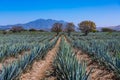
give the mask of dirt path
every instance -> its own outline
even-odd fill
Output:
[[[53,60],[54,62],[54,57],[55,57],[57,52],[59,48],[60,40],[61,42],[61,37],[60,37],[57,42],[55,46],[52,50],[48,51],[48,52],[44,60],[41,60],[33,63],[32,68],[31,70],[26,73],[21,75],[20,80],[42,80],[46,77],[46,73],[47,74],[50,69],[51,71],[52,65]],[[55,80],[55,78],[53,77],[49,79],[47,80]]]
[[[93,80],[118,80],[114,78],[116,77],[115,76],[113,72],[111,72],[104,67],[105,66],[100,66],[99,63],[98,63],[94,61],[92,61],[92,60],[88,55],[83,52],[81,51],[83,50],[80,50],[73,48],[74,53],[75,51],[76,57],[77,58],[79,62],[81,62],[85,61],[87,65],[87,69],[86,69],[88,73],[92,67],[93,69],[90,75],[90,79]],[[69,43],[65,37],[64,36],[65,40],[65,41]]]

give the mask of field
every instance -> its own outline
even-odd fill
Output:
[[[88,36],[82,36],[82,33],[78,32],[80,33],[75,32],[70,35],[69,37],[67,33],[61,33],[57,36],[56,37],[56,33],[48,32],[41,32],[37,31],[39,32],[26,32],[16,33],[4,34],[0,33],[0,80],[120,80],[120,32],[111,32],[113,33],[107,32],[103,32],[89,33]]]

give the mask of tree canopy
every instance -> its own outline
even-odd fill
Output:
[[[111,32],[115,31],[115,30],[108,28],[102,28],[101,31],[104,32]]]
[[[96,24],[92,21],[82,21],[82,22],[78,24],[79,28],[79,30],[81,30],[84,34],[85,32],[85,36],[86,35],[93,30],[97,29],[96,28]]]

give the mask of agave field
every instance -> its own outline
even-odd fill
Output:
[[[95,33],[89,33],[88,36],[82,36],[82,33],[72,33],[69,37],[67,33],[61,33],[57,36],[56,37],[56,33],[48,32],[23,32],[21,33],[14,33],[3,35],[5,34],[0,34],[0,80],[120,80],[120,32],[106,33],[99,32]]]

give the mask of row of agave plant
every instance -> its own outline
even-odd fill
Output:
[[[36,37],[33,38],[37,40],[35,41],[36,40],[32,41],[32,38],[31,41],[33,42],[26,42],[29,40],[25,41],[24,41],[19,42],[19,41],[19,39],[17,39],[16,38],[16,42],[18,40],[18,41],[19,43],[16,43],[12,42],[12,41],[6,44],[2,44],[0,48],[0,59],[1,63],[3,59],[4,60],[6,57],[13,56],[15,57],[19,55],[18,53],[20,53],[22,51],[26,51],[31,49],[38,44],[40,44],[41,41],[43,44],[51,40],[51,38],[52,40],[54,36],[44,36],[43,38],[43,36],[37,39],[38,38],[34,38]],[[24,38],[22,39],[24,40]]]
[[[60,50],[59,50],[57,55],[54,61],[55,73],[57,77],[57,80],[88,80],[90,72],[87,74],[86,71],[86,64],[84,63],[79,63],[76,58],[72,50],[70,45],[69,44],[65,42],[64,38],[62,36],[62,40],[60,46]]]
[[[7,66],[3,65],[1,74],[0,75],[0,80],[13,80],[17,78],[19,78],[20,74],[29,66],[27,65],[31,65],[32,64],[34,60],[39,59],[43,59],[49,49],[50,49],[55,45],[58,38],[57,36],[54,40],[54,41],[44,44],[43,43],[39,44],[35,44],[35,46],[31,49],[29,54],[25,54],[19,59],[13,62]]]
[[[54,34],[52,33],[40,33],[37,32],[33,33],[24,33],[14,34],[10,34],[4,35],[0,34],[0,44],[12,43],[15,44],[15,43],[28,42],[29,43],[34,41],[38,42],[45,39],[46,38],[51,37],[49,36],[54,36]],[[1,47],[1,46],[0,45],[0,47]]]
[[[98,39],[94,39],[95,35],[92,39],[91,37],[93,36],[87,36],[86,38],[84,37],[80,37],[80,39],[77,38],[77,36],[73,36],[69,37],[70,41],[71,41],[73,46],[79,49],[81,49],[90,55],[95,56],[93,57],[96,61],[97,59],[99,63],[100,62],[101,65],[103,63],[106,67],[107,65],[107,68],[115,72],[118,76],[119,78],[120,76],[120,40],[119,42],[120,36],[112,36],[110,34],[110,38],[109,35],[106,35],[102,36],[102,35],[100,36],[96,36],[100,38]],[[100,37],[104,37],[104,38],[103,39]],[[106,39],[105,36],[108,37]],[[77,39],[76,40],[76,41],[73,40]],[[117,34],[119,35],[119,33]]]

